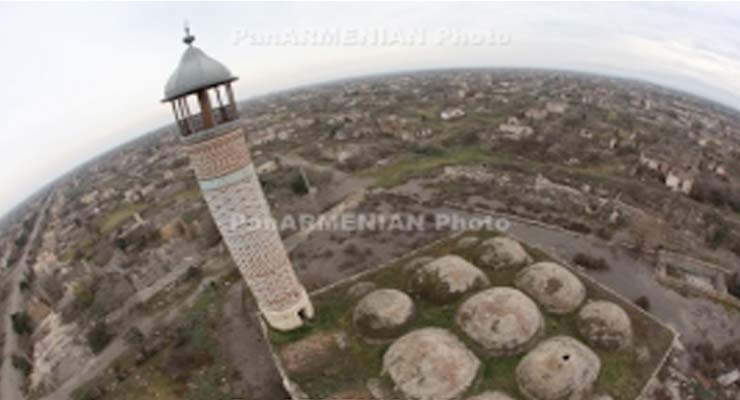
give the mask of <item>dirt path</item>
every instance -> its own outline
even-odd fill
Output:
[[[8,318],[5,322],[5,342],[3,348],[3,359],[0,377],[0,400],[24,400],[24,395],[22,389],[23,377],[20,373],[12,364],[12,356],[18,349],[18,336],[12,328],[11,314],[22,310],[24,298],[19,286],[30,266],[27,261],[30,250],[40,233],[40,229],[47,216],[46,211],[55,195],[50,194],[43,204],[40,210],[34,226],[21,257],[12,273],[7,277],[12,286],[4,318]]]
[[[184,276],[188,271],[191,266],[195,266],[195,262],[182,263],[150,285],[138,291],[133,295],[119,308],[108,314],[105,318],[106,322],[110,324],[114,323],[126,315],[139,304],[145,303],[169,285],[175,282]]]
[[[238,369],[248,393],[247,398],[251,400],[269,400],[290,399],[289,395],[284,390],[281,379],[274,363],[268,347],[262,335],[256,315],[256,305],[250,301],[245,305],[242,301],[244,286],[240,284],[233,284],[229,291],[223,308],[222,345],[223,349],[231,359],[232,364]]]

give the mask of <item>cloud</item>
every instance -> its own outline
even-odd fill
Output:
[[[381,4],[297,3],[265,4],[138,3],[134,4],[0,4],[0,48],[4,49],[0,72],[3,87],[0,144],[0,185],[7,189],[0,200],[0,211],[8,209],[43,184],[97,154],[170,121],[169,108],[159,103],[162,87],[184,49],[180,41],[182,22],[189,18],[198,39],[196,44],[231,68],[241,78],[236,89],[240,97],[340,78],[401,70],[464,66],[514,66],[560,68],[624,75],[687,90],[740,108],[740,6],[731,4],[604,4],[420,3]],[[409,48],[389,47],[265,47],[233,46],[234,37],[239,28],[275,32],[303,28],[459,29],[468,30],[494,29],[511,37],[510,45],[490,48],[422,46]]]

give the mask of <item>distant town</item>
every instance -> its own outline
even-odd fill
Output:
[[[651,315],[664,343],[636,347],[628,361],[656,373],[626,383],[602,372],[603,399],[635,399],[625,393],[638,393],[646,399],[739,399],[740,390],[740,112],[708,101],[643,82],[557,71],[506,69],[474,69],[412,72],[334,82],[260,97],[238,104],[253,161],[274,218],[307,215],[330,219],[349,214],[415,215],[429,222],[439,215],[507,221],[503,235],[526,239],[529,253],[541,252],[574,268],[588,282],[589,294],[603,286],[623,300],[630,315]],[[267,331],[258,319],[254,303],[226,249],[183,151],[175,124],[147,134],[68,173],[5,217],[0,233],[0,311],[22,309],[0,323],[3,365],[18,372],[19,383],[3,372],[0,385],[19,385],[28,399],[290,399],[284,383],[287,374],[308,396],[342,394],[358,399],[375,398],[364,374],[351,377],[364,384],[350,388],[326,386],[328,380],[308,374],[300,351],[315,351],[324,341],[307,350],[292,345],[315,331],[290,336]],[[311,294],[424,249],[431,254],[457,231],[452,224],[441,229],[317,229],[315,225],[285,224],[279,231],[300,280]],[[315,324],[322,329],[339,329],[322,320],[320,307]],[[325,300],[316,302],[341,314],[345,309]]]

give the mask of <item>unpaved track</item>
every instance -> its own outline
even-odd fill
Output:
[[[290,397],[283,387],[281,378],[275,366],[267,344],[263,338],[256,312],[256,306],[252,301],[242,302],[244,285],[240,283],[234,283],[229,290],[223,307],[222,334],[223,351],[231,358],[232,364],[239,370],[242,380],[248,391],[246,398],[250,400],[276,400],[289,399]]]
[[[0,400],[24,400],[24,395],[21,387],[24,379],[20,372],[12,364],[12,355],[18,350],[18,336],[12,328],[11,314],[21,310],[23,303],[23,294],[20,289],[20,284],[30,267],[27,261],[30,251],[40,232],[40,228],[47,217],[46,211],[54,197],[53,193],[47,197],[38,213],[33,229],[20,259],[14,269],[7,277],[12,286],[8,301],[7,311],[3,318],[7,319],[5,323],[5,342],[3,348],[3,360],[0,375]]]

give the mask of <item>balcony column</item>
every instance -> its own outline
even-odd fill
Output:
[[[228,120],[227,114],[223,104],[220,92],[221,92],[220,87],[221,86],[216,86],[214,89],[216,93],[217,97],[217,100],[222,119],[224,122]]]
[[[229,100],[229,111],[230,115],[233,112],[232,118],[237,118],[236,111],[236,104],[233,91],[231,86],[230,82],[226,84],[226,89]]]
[[[188,103],[186,97],[182,97],[177,100],[182,114],[184,118],[184,125],[186,130],[188,134],[193,132],[193,128],[191,125],[191,115]]]
[[[181,133],[181,134],[185,135],[187,133],[183,127],[183,125],[184,121],[183,121],[177,106],[177,101],[172,101],[171,103],[172,109],[176,122]]]
[[[207,89],[204,89],[197,92],[197,95],[201,111],[201,116],[203,123],[204,128],[208,129],[214,126],[214,122],[211,105],[210,99],[207,92]]]

